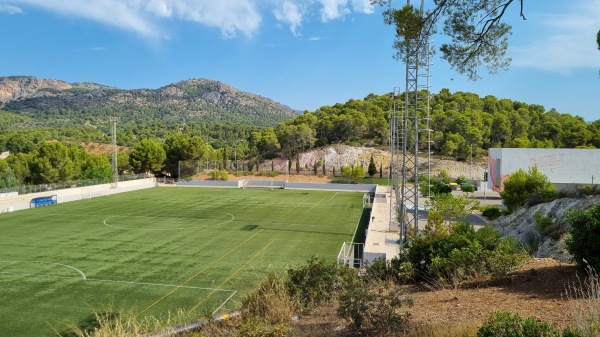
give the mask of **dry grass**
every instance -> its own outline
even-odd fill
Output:
[[[600,277],[596,271],[590,266],[586,267],[587,276],[583,280],[578,278],[578,284],[572,284],[567,287],[567,297],[571,306],[569,312],[572,319],[573,327],[580,332],[582,337],[595,337],[600,335]]]
[[[261,283],[256,291],[246,296],[242,301],[242,308],[244,312],[244,316],[254,316],[263,318],[272,323],[281,322],[289,322],[293,316],[297,313],[300,307],[298,299],[291,297],[285,284],[281,277],[274,275],[270,275],[265,281]]]
[[[110,310],[95,314],[95,319],[89,325],[85,326],[74,324],[69,325],[70,332],[65,336],[74,337],[131,337],[146,336],[154,332],[163,330],[167,331],[172,328],[183,322],[189,321],[189,318],[182,309],[174,313],[169,313],[167,317],[157,318],[152,316],[144,317],[138,317],[132,314],[118,314]]]
[[[406,337],[454,337],[475,336],[475,335],[480,324],[479,322],[458,322],[454,325],[449,326],[447,325],[432,325],[414,326],[410,326],[407,331],[397,336]]]

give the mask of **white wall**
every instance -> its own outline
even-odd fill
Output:
[[[488,175],[489,187],[497,191],[501,191],[501,187],[497,187],[499,178],[502,182],[508,178],[508,176],[519,169],[528,170],[535,165],[539,171],[548,177],[550,181],[557,184],[600,184],[600,179],[591,179],[596,177],[600,178],[600,149],[552,149],[494,148],[488,150]]]
[[[71,188],[38,193],[25,194],[21,195],[8,195],[0,198],[0,213],[5,212],[27,209],[30,208],[30,202],[34,197],[54,195],[57,195],[58,203],[73,201],[82,199],[84,194],[92,189],[100,191],[102,195],[107,195],[125,192],[152,187],[156,186],[155,178],[145,178],[147,179],[142,179],[120,182],[116,188],[111,188],[111,184],[105,184],[92,186]]]

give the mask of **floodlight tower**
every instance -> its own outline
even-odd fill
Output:
[[[399,205],[401,202],[400,188],[401,178],[401,156],[402,152],[400,152],[402,136],[402,131],[401,126],[402,118],[401,114],[403,110],[401,98],[401,88],[395,87],[390,94],[390,98],[392,99],[392,109],[389,115],[389,124],[390,130],[389,135],[389,148],[390,152],[389,173],[389,186],[391,186],[390,197],[389,231],[399,231],[400,229],[398,220],[399,218]]]
[[[398,206],[400,239],[401,243],[406,242],[409,230],[417,231],[419,224],[419,178],[423,175],[419,172],[420,158],[419,154],[421,149],[426,150],[425,164],[428,190],[425,197],[429,197],[430,175],[430,166],[429,162],[431,138],[429,111],[430,44],[429,43],[428,34],[422,31],[405,35],[405,64],[406,68],[405,87],[401,126],[401,139],[399,143],[402,154],[400,196]],[[424,14],[424,0],[421,0],[420,15]],[[420,134],[426,132],[425,145],[420,139]],[[420,83],[420,79],[425,79],[424,83]],[[410,0],[407,0],[407,5],[410,5]]]
[[[118,184],[118,173],[117,152],[118,152],[116,140],[117,140],[116,127],[118,121],[118,117],[111,117],[110,120],[112,128],[112,163],[113,183],[111,187],[116,188]]]

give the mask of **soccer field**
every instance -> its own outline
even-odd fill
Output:
[[[235,308],[237,302],[270,273],[278,273],[304,262],[313,255],[334,262],[343,241],[351,241],[362,212],[362,193],[300,190],[181,188],[160,187],[27,210],[0,214],[0,336],[56,336],[67,331],[67,324],[84,324],[98,312],[126,313],[142,316],[165,316],[178,310],[197,315]]]

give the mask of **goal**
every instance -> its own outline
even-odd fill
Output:
[[[344,242],[338,254],[337,261],[338,266],[346,266],[356,268],[362,268],[363,264],[363,258],[364,244],[360,243]]]
[[[88,186],[90,187],[86,187],[82,188],[82,199],[89,199],[100,196],[107,195],[107,190],[102,188],[101,186]]]

